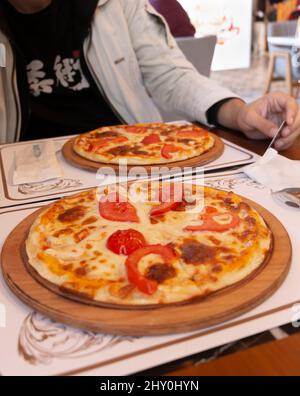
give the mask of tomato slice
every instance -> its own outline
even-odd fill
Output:
[[[197,130],[193,129],[195,130],[178,131],[176,134],[176,136],[184,138],[193,138],[206,137],[208,136],[208,132],[203,130]]]
[[[208,214],[216,214],[218,213],[218,209],[216,207],[210,206],[206,206],[204,209],[205,213]]]
[[[138,264],[141,259],[145,256],[152,254],[156,254],[161,256],[166,264],[171,264],[171,263],[175,257],[175,253],[171,247],[157,244],[159,245],[149,245],[136,250],[128,256],[125,263],[129,282],[136,286],[138,290],[145,294],[150,295],[154,294],[157,289],[158,285],[157,281],[150,280],[141,274],[138,269]]]
[[[112,201],[111,197],[109,196],[99,202],[99,212],[102,217],[106,219],[111,221],[130,222],[139,222],[139,218],[137,214],[136,208],[129,202],[125,200],[121,200],[117,195],[115,201]]]
[[[181,203],[177,202],[171,202],[167,203],[163,203],[157,206],[158,207],[153,207],[150,212],[150,216],[153,217],[162,215],[172,210],[176,209],[179,205]]]
[[[172,144],[165,144],[162,149],[161,153],[164,158],[168,159],[172,159],[172,157],[171,153],[174,153],[180,151],[180,148],[179,148]]]
[[[119,136],[121,137],[113,138],[102,138],[97,141],[94,142],[89,144],[87,151],[90,152],[96,152],[100,149],[104,147],[108,144],[110,143],[117,144],[122,143],[129,140],[124,136]]]
[[[161,142],[161,140],[159,136],[160,135],[154,134],[150,134],[152,135],[147,136],[143,139],[141,143],[146,145],[151,144],[153,144]]]
[[[159,216],[177,208],[181,203],[182,199],[182,190],[177,188],[175,184],[171,184],[169,185],[163,186],[163,187],[159,189],[159,199],[161,203],[161,204],[156,206],[151,209],[150,213],[150,217]]]
[[[133,126],[128,125],[130,126],[126,126],[125,129],[126,132],[139,134],[147,132],[146,131],[146,127],[142,126],[137,126],[131,125]]]
[[[106,246],[110,250],[115,253],[119,255],[128,255],[140,248],[145,246],[146,242],[144,236],[139,231],[132,229],[126,230],[120,230],[114,233],[108,238]]]
[[[216,213],[215,210],[212,210],[205,213],[201,216],[202,221],[202,225],[190,226],[187,227],[183,230],[194,232],[201,231],[205,231],[224,232],[237,227],[240,223],[240,219],[238,215],[233,214],[229,213]],[[214,209],[216,208],[210,207]]]

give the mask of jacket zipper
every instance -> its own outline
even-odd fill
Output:
[[[114,107],[109,100],[102,86],[93,69],[92,66],[89,61],[87,55],[87,51],[86,47],[88,46],[87,42],[88,43],[90,39],[89,37],[85,43],[84,42],[83,48],[83,52],[84,60],[88,69],[88,70],[92,77],[98,89],[104,100],[117,118],[119,119],[122,124],[127,124],[127,123]]]

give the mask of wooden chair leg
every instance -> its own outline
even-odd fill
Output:
[[[295,83],[297,84],[294,84],[294,96],[297,100],[299,94],[300,86],[299,88],[299,83]]]
[[[287,53],[285,57],[286,61],[286,82],[289,95],[293,96],[293,83],[292,70],[291,57],[289,53]]]
[[[264,93],[266,94],[270,92],[271,84],[272,83],[275,66],[276,54],[272,54],[274,53],[270,54],[269,63],[268,69],[267,76],[266,84]]]

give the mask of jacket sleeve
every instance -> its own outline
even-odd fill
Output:
[[[161,15],[157,13],[147,0],[136,0],[134,1],[126,1],[124,6],[130,34],[133,45],[142,74],[144,83],[148,91],[157,105],[163,110],[175,112],[181,114],[183,118],[195,120],[204,123],[208,123],[207,118],[207,114],[208,109],[218,102],[227,98],[239,97],[229,90],[221,87],[216,83],[209,79],[199,74],[189,61],[188,62],[177,45],[165,21]]]

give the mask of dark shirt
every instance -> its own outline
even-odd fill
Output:
[[[101,126],[118,124],[120,121],[103,97],[90,74],[84,59],[82,49],[84,40],[88,33],[93,14],[98,0],[90,0],[81,2],[82,6],[88,7],[88,2],[92,8],[88,20],[81,20],[80,13],[75,14],[76,6],[81,0],[74,1],[68,0],[53,0],[50,6],[40,12],[32,14],[23,14],[18,12],[6,2],[5,12],[15,46],[22,55],[27,71],[27,78],[29,90],[29,100],[30,114],[27,127],[22,136],[22,140],[26,140],[87,132]],[[22,66],[17,64],[17,68]]]
[[[155,9],[161,14],[162,14],[168,23],[172,34],[175,37],[191,37],[195,35],[196,31],[190,20],[188,15],[184,9],[177,0],[150,0],[150,2]]]

